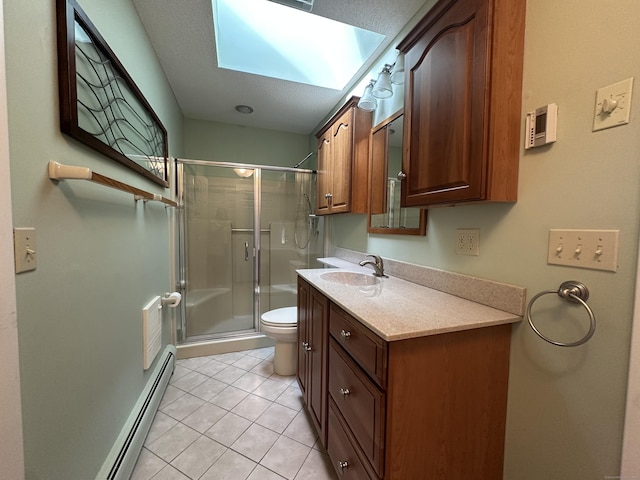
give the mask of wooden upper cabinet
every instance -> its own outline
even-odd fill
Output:
[[[403,170],[406,175],[402,189],[402,206],[420,206],[483,201],[516,202],[520,144],[522,69],[524,34],[525,0],[440,0],[397,48],[405,54],[405,114]]]
[[[330,207],[333,213],[346,212],[350,211],[351,203],[352,141],[354,126],[354,109],[350,109],[345,112],[336,120],[331,129],[331,137],[330,142],[332,143],[331,154],[331,181],[329,191],[331,195],[330,200]]]
[[[358,97],[352,97],[317,134],[318,141],[317,214],[328,214],[349,212],[354,213],[368,213],[368,179],[369,133],[372,125],[372,113],[361,110],[357,108]]]
[[[332,168],[331,161],[331,130],[327,130],[322,136],[318,138],[318,151],[317,158],[318,162],[317,177],[317,214],[324,214],[329,213],[330,206],[328,193],[330,192],[330,181]]]

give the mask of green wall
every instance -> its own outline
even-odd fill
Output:
[[[250,127],[189,119],[185,119],[184,130],[184,157],[190,159],[207,160],[223,162],[292,167],[305,157],[311,152],[315,152],[315,142],[310,143],[310,135],[304,135]],[[316,168],[318,158],[314,155],[299,168]]]
[[[528,2],[526,26],[522,115],[546,103],[558,103],[558,139],[556,144],[521,153],[518,203],[510,205],[473,205],[429,209],[427,236],[419,239],[367,234],[365,215],[346,215],[333,217],[333,245],[379,254],[387,257],[527,287],[529,298],[543,290],[556,289],[562,281],[574,279],[584,282],[592,293],[589,302],[598,320],[596,334],[584,347],[558,348],[538,339],[525,320],[513,329],[505,468],[505,480],[561,479],[566,480],[600,479],[619,474],[637,255],[640,163],[640,136],[638,132],[639,94],[632,100],[630,125],[592,133],[591,129],[597,88],[631,77],[640,78],[640,58],[636,53],[640,38],[640,21],[635,0],[622,0],[612,9],[604,9],[598,0],[569,1],[540,0]],[[548,234],[550,228],[620,229],[619,270],[615,273],[546,265]],[[564,309],[553,296],[545,296],[536,318],[545,325],[573,314],[561,330],[576,339],[587,330],[588,317],[582,309]],[[456,228],[480,228],[480,257],[460,256],[454,253]]]
[[[86,480],[95,477],[148,380],[142,366],[142,307],[154,296],[170,290],[169,224],[174,211],[158,203],[135,203],[131,195],[88,182],[70,181],[55,183],[47,178],[47,164],[50,160],[89,167],[95,171],[152,192],[170,195],[168,191],[60,133],[58,114],[55,2],[42,0],[4,0],[11,165],[11,181],[14,227],[36,227],[38,260],[37,270],[16,275],[19,347],[26,473],[28,479]],[[131,75],[169,131],[170,154],[182,154],[182,117],[130,0],[81,0],[81,5]],[[165,320],[164,341],[168,343],[171,333]]]

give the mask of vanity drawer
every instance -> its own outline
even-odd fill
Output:
[[[339,414],[334,411],[335,407],[333,403],[329,400],[328,425],[328,438],[327,451],[332,462],[341,480],[377,480],[377,477],[365,467],[366,462],[361,459],[357,452],[357,448],[352,443],[343,422],[339,417]]]
[[[377,474],[382,476],[383,470],[384,435],[385,395],[362,371],[344,351],[335,340],[331,338],[329,348],[329,394],[337,409],[341,414],[362,451]]]
[[[386,384],[387,348],[386,342],[381,339],[345,311],[331,303],[329,318],[329,332],[338,342],[380,386],[384,388]]]

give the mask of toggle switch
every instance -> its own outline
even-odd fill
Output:
[[[36,269],[37,263],[35,228],[14,228],[14,248],[15,272],[19,273]]]
[[[616,272],[618,265],[618,230],[567,230],[551,229],[549,233],[548,254],[547,263],[551,264]]]

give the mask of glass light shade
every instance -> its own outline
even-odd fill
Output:
[[[374,87],[372,91],[372,94],[374,97],[382,99],[391,97],[393,94],[391,82],[391,65],[386,64],[383,69],[379,75]]]
[[[375,81],[371,80],[369,84],[365,88],[364,92],[357,105],[361,109],[367,111],[374,111],[377,107],[377,101],[375,97],[373,97],[372,92],[373,86],[375,85]]]
[[[404,83],[404,54],[399,53],[397,58],[392,69],[391,78],[391,83],[394,84],[400,85]]]

